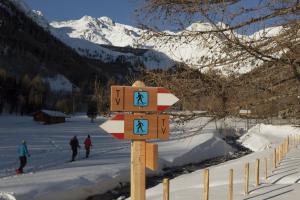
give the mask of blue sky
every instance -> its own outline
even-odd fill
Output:
[[[85,15],[96,17],[107,16],[111,18],[115,21],[120,23],[132,25],[136,24],[136,22],[134,14],[134,10],[138,7],[142,0],[23,0],[33,9],[42,11],[48,21],[58,21],[74,19],[78,19]]]

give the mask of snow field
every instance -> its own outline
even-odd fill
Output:
[[[123,182],[129,182],[130,178],[130,156],[129,141],[115,140],[109,135],[103,132],[98,126],[106,120],[105,118],[98,118],[95,123],[90,123],[90,121],[85,115],[72,116],[66,123],[51,125],[42,125],[33,121],[32,117],[9,116],[0,116],[0,178],[0,191],[11,194],[18,200],[38,199],[45,200],[51,199],[76,200],[81,200],[95,194],[103,193],[117,186]],[[158,142],[159,148],[159,170],[151,173],[162,173],[161,168],[169,166],[178,166],[186,164],[199,162],[212,157],[224,155],[234,151],[225,141],[221,140],[216,132],[215,123],[209,124],[200,133],[199,127],[207,123],[208,118],[198,118],[181,124],[172,123],[171,128],[172,140],[164,142]],[[88,133],[91,135],[93,146],[90,159],[84,159],[84,149],[80,148],[78,161],[74,162],[68,162],[71,158],[71,153],[69,145],[69,141],[75,134],[79,139],[81,147],[83,142]],[[28,164],[25,168],[26,174],[19,176],[15,176],[15,170],[18,166],[18,162],[17,147],[23,139],[27,141],[31,156],[28,160]],[[175,139],[182,135],[195,135],[191,137],[184,137]]]
[[[238,159],[229,161],[209,168],[210,174],[209,199],[218,200],[228,199],[227,198],[229,187],[229,170],[234,169],[234,194],[233,199],[249,199],[253,200],[264,199],[289,199],[294,200],[299,199],[300,189],[300,145],[296,146],[289,151],[285,158],[281,161],[279,166],[271,174],[270,167],[270,159],[273,152],[273,148],[278,146],[289,135],[300,135],[300,129],[290,126],[279,126],[265,125],[261,124],[253,127],[242,137],[241,141],[253,149],[258,151]],[[179,200],[179,199],[192,200],[201,199],[203,194],[203,169],[189,174],[182,175],[174,179],[170,180],[170,199]],[[157,200],[162,198],[163,186],[164,185],[160,184],[147,190],[147,200]],[[246,163],[250,163],[250,193],[248,196],[244,196],[244,166]],[[259,170],[261,183],[259,187],[255,187],[255,165],[256,159],[260,159],[260,166]],[[268,158],[268,179],[264,181],[263,172],[263,159]],[[260,137],[265,139],[260,142]]]
[[[298,134],[299,132],[299,128],[293,127],[288,125],[278,126],[259,124],[249,130],[247,134],[243,135],[240,139],[240,141],[243,145],[244,146],[254,151],[262,151],[266,149],[272,148],[280,143],[283,139],[288,137],[290,135]]]

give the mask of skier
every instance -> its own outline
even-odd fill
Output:
[[[90,149],[92,145],[92,144],[91,140],[90,135],[88,135],[84,142],[85,147],[86,151],[86,158],[88,158],[90,153]]]
[[[24,166],[25,167],[27,163],[27,156],[30,157],[30,155],[27,147],[26,142],[25,140],[22,140],[21,146],[20,144],[18,150],[19,154],[20,166],[16,171],[17,174],[21,174],[24,173],[23,170]]]
[[[71,147],[72,151],[72,160],[70,161],[75,161],[75,157],[77,156],[78,150],[76,149],[80,148],[80,146],[78,140],[76,136],[74,136],[70,141],[70,143],[69,143]]]

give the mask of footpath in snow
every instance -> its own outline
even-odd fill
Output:
[[[273,153],[273,148],[278,146],[288,135],[295,134],[300,135],[300,129],[289,126],[256,125],[248,133],[241,138],[241,142],[256,152],[235,160],[234,160],[215,166],[209,168],[210,177],[209,180],[210,184],[209,191],[209,199],[216,200],[223,200],[228,198],[229,182],[229,170],[234,169],[234,186],[233,199],[256,200],[268,200],[266,199],[279,200],[285,199],[292,200],[298,200],[300,193],[300,144],[289,151],[285,158],[281,161],[279,166],[271,174],[270,169],[270,157]],[[199,170],[189,174],[182,175],[174,179],[170,180],[170,199],[175,200],[195,200],[202,199],[203,191],[203,170]],[[147,200],[158,200],[163,198],[163,185],[161,184],[147,190]],[[244,167],[246,163],[250,163],[250,181],[249,190],[250,194],[246,196],[244,194]],[[261,183],[259,187],[255,187],[255,163],[256,159],[261,159],[260,175],[261,173],[260,180]],[[263,159],[268,158],[268,178],[266,181],[263,176]]]

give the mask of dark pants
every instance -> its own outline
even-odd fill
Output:
[[[88,158],[90,153],[90,147],[86,147],[85,150],[86,148],[86,158]]]
[[[78,154],[77,149],[76,147],[76,149],[72,149],[72,161],[74,161],[76,156],[77,156],[77,152]]]
[[[20,163],[20,167],[18,169],[19,172],[22,173],[23,173],[23,169],[26,165],[27,161],[27,157],[25,156],[21,156],[19,157]]]

